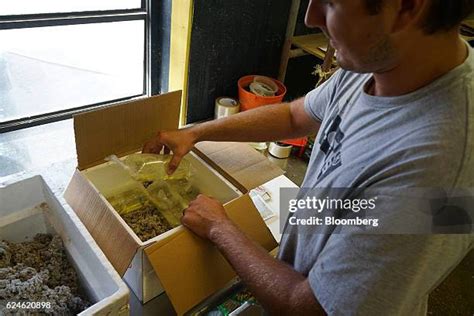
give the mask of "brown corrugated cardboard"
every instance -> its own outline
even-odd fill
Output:
[[[161,129],[172,129],[177,127],[179,117],[180,91],[145,99],[141,99],[107,108],[75,116],[74,122],[78,160],[78,167],[65,194],[65,198],[80,218],[119,274],[123,276],[137,252],[159,243],[161,250],[152,250],[150,260],[153,266],[161,264],[166,261],[169,267],[176,266],[174,270],[159,273],[159,278],[168,281],[173,277],[168,274],[182,274],[176,268],[181,264],[194,266],[194,262],[184,262],[182,257],[173,259],[166,255],[156,255],[165,250],[170,255],[175,251],[183,251],[190,254],[211,253],[206,259],[190,256],[188,260],[198,260],[200,269],[208,266],[207,273],[216,278],[202,278],[206,274],[200,275],[193,287],[204,286],[205,291],[193,293],[194,300],[203,299],[219,286],[229,281],[234,275],[227,263],[208,243],[204,242],[182,227],[175,228],[161,235],[144,242],[139,239],[83,173],[84,169],[103,163],[105,157],[114,154],[120,156],[140,150],[144,142]],[[205,158],[214,165],[242,188],[244,192],[265,182],[282,173],[279,169],[265,163],[266,159],[257,153],[258,157],[253,155],[253,150],[249,147],[234,149],[235,144],[226,144],[222,147],[208,143],[207,148],[200,151],[201,157],[207,157],[203,154],[209,152],[213,158]],[[267,249],[272,250],[276,243],[268,229],[248,197],[244,196],[233,201],[225,206],[228,210],[231,217],[238,222],[243,231]],[[182,311],[192,306],[178,302],[175,306]],[[171,284],[170,291],[176,297],[176,291]],[[254,179],[248,182],[247,176]],[[231,159],[230,164],[224,157]]]
[[[197,154],[225,177],[240,190],[245,193],[254,188],[274,178],[283,174],[283,171],[277,166],[266,159],[259,153],[249,145],[244,143],[226,142],[209,142],[207,141],[196,144],[194,151]]]
[[[187,311],[201,301],[229,283],[235,275],[235,273],[224,257],[220,253],[215,246],[193,234],[188,230],[180,230],[167,239],[163,239],[148,247],[145,250],[153,267],[157,273],[176,311],[180,315]],[[245,232],[247,236],[269,251],[275,248],[277,244],[265,224],[259,213],[254,206],[249,196],[245,195],[225,205],[228,216]]]
[[[74,116],[74,125],[78,163],[78,168],[82,170],[104,162],[104,158],[111,154],[121,156],[134,152],[142,147],[145,142],[155,135],[157,130],[170,129],[178,129],[179,119],[179,105],[181,101],[181,90],[157,96],[135,100],[106,108],[81,114]]]

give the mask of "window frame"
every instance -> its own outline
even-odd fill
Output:
[[[75,12],[30,14],[20,15],[8,15],[0,16],[0,32],[3,30],[33,28],[55,26],[63,26],[88,24],[114,22],[137,21],[144,21],[144,57],[143,68],[144,72],[142,93],[117,99],[108,100],[97,103],[84,105],[70,109],[55,111],[6,121],[0,123],[0,133],[2,133],[58,121],[72,118],[76,114],[113,105],[119,102],[140,98],[151,95],[151,82],[152,78],[151,63],[152,58],[151,41],[151,37],[150,0],[141,0],[141,8],[131,9]]]

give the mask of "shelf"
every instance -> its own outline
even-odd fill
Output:
[[[465,19],[462,24],[467,28],[470,28],[471,30],[469,36],[465,35],[462,35],[462,38],[467,41],[471,41],[474,40],[474,36],[470,36],[473,35],[472,32],[474,29],[474,19]]]
[[[291,39],[291,43],[295,46],[309,54],[313,55],[322,60],[324,60],[328,43],[329,42],[326,36],[322,33],[318,33],[316,34],[304,35],[300,36],[296,36]],[[337,64],[334,57],[332,62],[334,66]]]
[[[292,58],[303,56],[310,54],[322,60],[326,72],[328,67],[337,65],[335,58],[325,61],[326,51],[328,47],[328,40],[323,33],[309,34],[311,35],[294,36],[301,0],[292,0],[285,38],[285,40],[282,51],[278,79],[283,82],[284,82],[289,59]],[[334,51],[331,47],[330,50],[329,55],[334,55]]]
[[[314,34],[298,36],[293,37],[291,41],[293,45],[303,50],[309,54],[313,55],[321,59],[324,59],[326,49],[328,44],[328,40],[323,33]]]

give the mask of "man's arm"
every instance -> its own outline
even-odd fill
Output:
[[[304,98],[300,98],[290,103],[284,103],[259,107],[253,110],[243,112],[224,118],[203,123],[187,128],[175,131],[162,131],[158,132],[157,136],[146,143],[143,148],[143,153],[158,153],[164,148],[173,152],[173,157],[169,165],[169,172],[173,172],[177,167],[183,156],[187,154],[198,141],[242,141],[247,142],[272,141],[300,137],[316,132],[320,124],[307,114],[304,108]]]
[[[201,195],[192,202],[182,218],[182,223],[198,235],[213,242],[229,262],[246,285],[259,301],[271,315],[326,315],[314,295],[307,279],[286,264],[272,257],[262,248],[254,243],[240,231],[226,215],[224,208],[218,201],[205,196]]]
[[[305,136],[314,131],[319,127],[318,123],[308,115],[304,109],[304,98],[300,98],[290,103],[284,103],[259,107],[252,110],[243,112],[224,118],[203,123],[189,129],[197,142],[206,140],[211,141],[242,141],[249,142],[272,141],[300,137]]]

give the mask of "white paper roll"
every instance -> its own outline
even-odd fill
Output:
[[[277,158],[283,159],[289,157],[291,153],[292,147],[291,145],[276,142],[272,142],[269,146],[269,153],[273,156]]]
[[[240,105],[238,101],[232,98],[226,97],[220,97],[216,99],[215,104],[215,119],[219,119],[220,118],[229,116],[238,113],[240,109]]]

